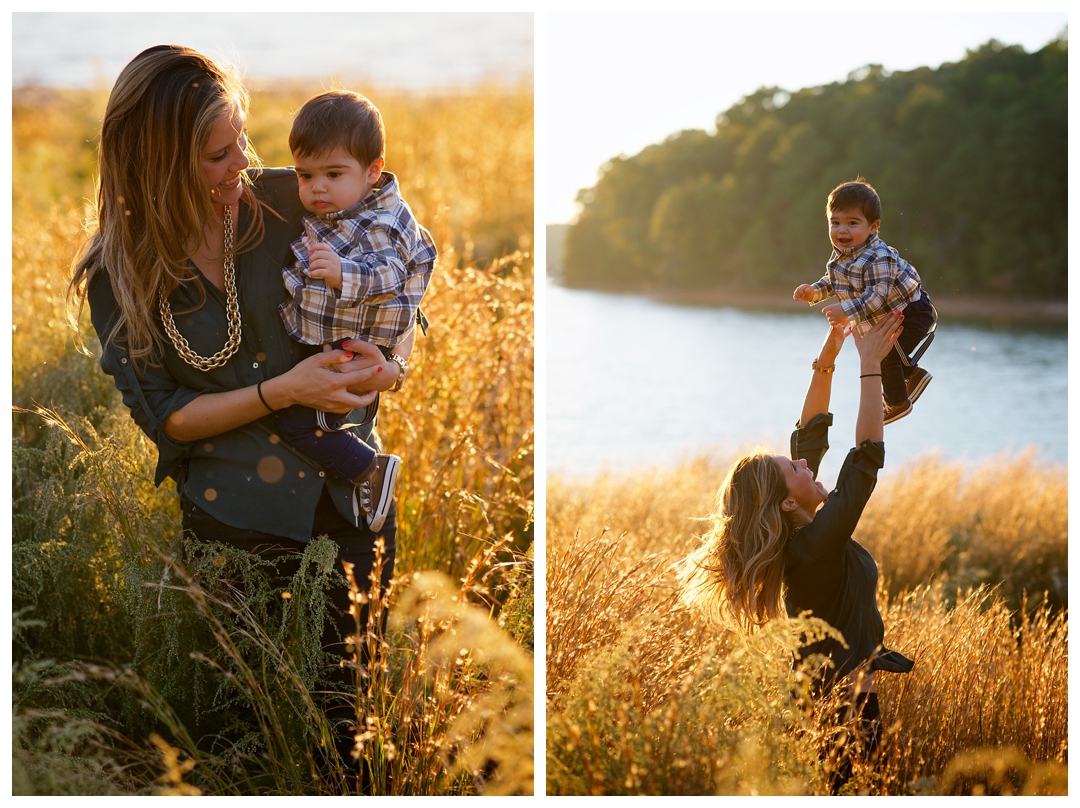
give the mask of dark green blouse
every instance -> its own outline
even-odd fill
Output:
[[[191,443],[174,441],[164,432],[164,419],[203,393],[220,392],[246,387],[282,374],[314,350],[289,339],[277,308],[286,298],[280,270],[293,259],[289,244],[300,234],[304,210],[299,201],[296,176],[291,169],[266,169],[255,182],[255,194],[283,218],[264,211],[265,234],[259,246],[236,257],[236,277],[243,335],[238,352],[222,367],[203,372],[185,363],[168,342],[162,367],[134,367],[124,345],[103,345],[101,368],[113,378],[134,420],[156,445],[159,453],[155,482],[159,486],[167,476],[175,479],[179,491],[224,524],[304,541],[310,540],[315,509],[325,483],[340,513],[355,524],[349,484],[326,473],[275,435],[269,416],[219,435]],[[210,282],[203,283],[207,298],[203,308],[183,314],[198,304],[198,294],[190,283],[180,287],[169,297],[177,328],[197,354],[209,356],[221,349],[228,337],[224,294]],[[105,272],[97,272],[89,286],[88,298],[92,323],[99,337],[108,333],[119,311]],[[246,232],[252,212],[242,205],[238,233]],[[374,441],[369,423],[357,433],[368,442]]]
[[[825,653],[834,663],[836,668],[825,677],[826,681],[842,678],[868,661],[870,669],[907,673],[913,668],[913,662],[903,655],[884,647],[884,625],[876,601],[878,568],[870,553],[852,537],[865,506],[876,485],[877,474],[884,463],[884,443],[865,441],[860,446],[850,450],[839,473],[836,486],[810,523],[795,531],[788,542],[785,554],[786,611],[792,618],[808,610],[841,632],[848,646],[830,638],[800,649],[799,657]],[[795,430],[791,439],[791,459],[805,459],[816,477],[820,463],[828,447],[828,429],[832,422],[832,414],[821,414]]]

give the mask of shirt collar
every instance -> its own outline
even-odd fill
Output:
[[[880,239],[879,233],[874,232],[863,242],[859,245],[841,250],[834,247],[833,253],[835,258],[852,258],[858,255],[865,249]]]
[[[362,210],[379,207],[381,198],[391,192],[396,185],[396,178],[392,173],[383,171],[379,178],[368,195],[347,209],[327,214],[323,220],[328,223],[332,223],[341,219],[356,218]]]

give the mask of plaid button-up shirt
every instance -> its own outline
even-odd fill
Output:
[[[835,295],[856,332],[862,334],[889,312],[902,309],[909,303],[921,298],[921,279],[914,267],[899,256],[898,251],[889,246],[875,233],[863,244],[844,250],[834,249],[826,267],[826,275],[812,285],[815,303]]]
[[[347,338],[360,338],[386,349],[395,347],[415,324],[418,307],[429,284],[437,252],[429,232],[418,224],[399,192],[395,176],[384,171],[371,193],[354,206],[322,218],[310,214],[303,218],[307,240],[328,244],[341,259],[342,287],[339,294],[322,280],[308,277],[308,253],[302,236],[290,244],[297,261],[281,271],[289,299],[279,307],[288,334],[302,344],[317,345]]]

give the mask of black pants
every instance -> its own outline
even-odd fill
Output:
[[[868,759],[874,755],[879,745],[882,729],[881,717],[877,692],[856,694],[854,703],[842,708],[840,720],[846,722],[855,719],[855,730],[857,734],[854,738],[845,730],[838,733],[835,740],[825,752],[829,777],[829,788],[832,795],[838,794],[840,790],[852,777],[854,759]]]
[[[393,577],[396,540],[396,502],[392,506],[382,529],[377,534],[366,527],[358,528],[338,513],[325,487],[317,507],[312,532],[313,537],[326,535],[337,544],[339,561],[352,563],[356,584],[361,591],[367,591],[376,559],[376,539],[381,535],[385,544],[380,580],[384,593]],[[298,570],[304,543],[291,539],[225,525],[186,498],[182,497],[182,526],[201,541],[215,541],[278,561],[277,573],[287,581]],[[345,585],[329,590],[336,626],[324,629],[322,641],[325,650],[343,657],[347,656],[344,637],[356,634],[357,622],[349,613],[349,590]],[[329,699],[324,707],[327,718],[335,728],[337,751],[346,767],[354,765],[352,760],[354,707],[338,699]],[[351,674],[347,668],[335,666],[331,671],[331,679],[347,691],[351,685]],[[368,608],[365,604],[359,617],[361,628],[367,624]],[[360,647],[361,664],[367,666],[366,645]],[[385,631],[387,612],[382,613],[381,629]]]
[[[392,506],[383,527],[377,534],[366,527],[358,528],[339,514],[325,486],[315,513],[312,536],[326,535],[337,544],[339,561],[352,563],[355,580],[362,592],[369,587],[369,577],[376,561],[375,541],[380,536],[384,537],[385,547],[380,581],[385,592],[393,575],[396,539],[396,502]],[[278,569],[281,576],[290,577],[297,571],[305,543],[259,531],[233,527],[220,522],[186,497],[181,497],[183,529],[202,541],[215,541],[272,559],[281,559]],[[324,637],[324,645],[339,654],[343,652],[342,637],[355,633],[355,621],[349,614],[349,590],[342,586],[332,588],[330,592],[337,629],[337,637]],[[361,614],[361,626],[366,620],[366,614]]]
[[[881,362],[883,396],[886,402],[892,406],[907,400],[906,379],[917,366],[917,358],[913,360],[912,355],[921,341],[929,334],[935,323],[934,310],[928,295],[923,291],[919,300],[910,303],[903,309],[903,329],[893,349]]]

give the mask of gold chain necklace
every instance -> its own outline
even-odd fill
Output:
[[[165,330],[178,354],[185,362],[199,370],[204,371],[223,366],[238,350],[241,340],[241,322],[235,278],[234,244],[231,206],[226,205],[224,223],[224,247],[225,251],[224,278],[227,306],[228,338],[223,348],[211,357],[204,357],[194,352],[175,326],[170,305],[165,294],[164,283],[159,291],[159,309]]]

